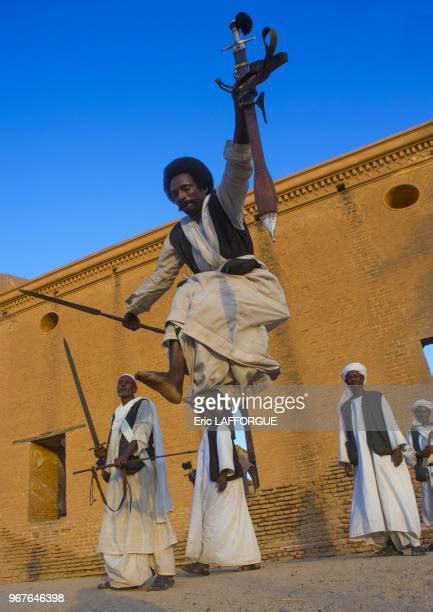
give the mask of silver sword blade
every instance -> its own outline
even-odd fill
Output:
[[[80,401],[92,438],[95,448],[101,447],[98,437],[90,412],[79,378],[69,346],[65,338],[63,341],[66,354],[69,365],[74,381],[75,385]]]

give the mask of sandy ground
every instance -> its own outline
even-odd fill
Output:
[[[433,553],[423,557],[389,557],[371,558],[361,555],[313,560],[268,562],[259,571],[245,572],[222,570],[214,570],[209,577],[191,577],[179,571],[174,588],[161,593],[151,593],[140,590],[131,590],[120,592],[108,590],[97,590],[98,577],[92,577],[0,585],[0,612],[16,610],[65,610],[77,612],[122,612],[193,611],[197,612],[236,611],[345,611],[368,610],[383,611],[433,611]],[[15,593],[63,593],[65,600],[64,604],[9,603],[9,595]]]

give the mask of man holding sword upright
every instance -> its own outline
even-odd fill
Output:
[[[148,590],[165,590],[173,586],[175,571],[174,546],[177,540],[167,514],[172,509],[167,483],[164,459],[136,461],[148,457],[157,457],[164,454],[156,409],[148,398],[135,396],[137,388],[133,375],[123,373],[117,381],[117,393],[121,402],[113,414],[107,448],[103,447],[95,450],[96,457],[104,459],[106,464],[115,464],[108,472],[108,488],[99,539],[98,551],[104,555],[106,578],[97,588],[121,589],[141,586],[155,573],[155,578]],[[131,459],[133,467],[126,466]]]

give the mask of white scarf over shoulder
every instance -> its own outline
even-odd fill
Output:
[[[217,269],[227,261],[220,253],[218,240],[212,220],[210,216],[208,205],[210,196],[206,196],[203,205],[201,213],[201,223],[199,224],[188,216],[182,218],[181,223],[182,230],[191,245],[194,258],[199,269],[203,272]]]
[[[152,416],[153,424],[153,443],[156,457],[164,455],[164,451],[161,433],[156,408],[150,399],[145,397],[135,397],[126,404],[121,404],[115,409],[112,427],[112,433],[118,434],[122,433],[129,443],[137,438],[126,420],[129,411],[137,401],[144,400],[148,403]],[[157,480],[156,487],[156,507],[157,521],[164,521],[166,514],[172,510],[172,506],[168,488],[165,463],[165,459],[161,457],[154,460],[156,471]],[[142,455],[143,444],[137,439],[139,451]],[[110,463],[110,458],[107,459]]]

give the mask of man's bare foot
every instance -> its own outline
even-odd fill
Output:
[[[181,403],[183,394],[183,384],[176,385],[169,377],[168,373],[164,372],[148,371],[139,371],[135,373],[135,379],[145,384],[156,391],[171,403],[177,404]]]
[[[280,368],[276,368],[278,369],[272,370],[267,372],[269,376],[272,381],[276,380],[281,373],[281,369]]]

